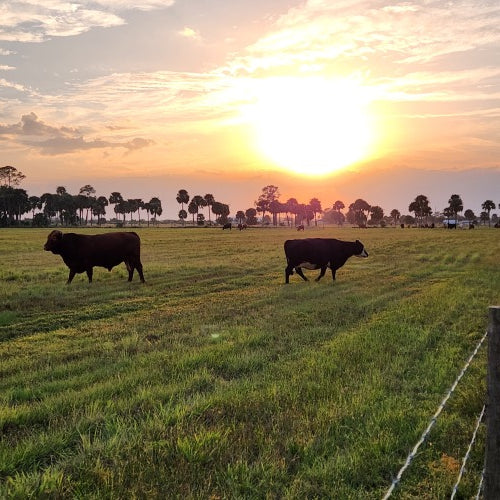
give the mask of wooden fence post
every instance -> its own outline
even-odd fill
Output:
[[[488,341],[487,407],[487,427],[486,446],[485,467],[484,498],[487,500],[496,500],[500,499],[500,306],[491,306],[489,310]]]

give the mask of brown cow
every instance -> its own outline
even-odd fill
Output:
[[[44,250],[60,255],[70,271],[67,284],[71,283],[76,273],[86,272],[90,283],[92,282],[93,270],[94,265],[110,270],[124,261],[129,274],[128,281],[132,281],[134,269],[137,269],[141,282],[145,282],[142,264],[140,260],[140,237],[134,232],[118,232],[93,235],[85,235],[73,233],[63,234],[60,230],[55,230],[50,233],[44,246]]]

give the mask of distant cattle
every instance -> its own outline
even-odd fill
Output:
[[[301,268],[312,269],[321,269],[320,273],[316,280],[319,281],[325,274],[327,267],[331,268],[333,281],[336,277],[336,270],[343,266],[350,257],[354,256],[366,258],[368,254],[363,245],[359,240],[352,242],[343,241],[331,238],[308,238],[304,239],[295,239],[285,241],[284,248],[287,261],[287,266],[285,270],[285,283],[289,283],[289,278],[295,270],[303,280],[308,281]]]
[[[223,230],[227,229],[231,230],[232,229],[232,225],[231,223],[227,223],[225,224],[224,224],[222,228]]]
[[[239,223],[238,225],[238,229],[241,231],[242,230],[247,229],[247,224],[245,224]]]
[[[457,224],[455,223],[447,223],[447,228],[450,229],[455,229],[457,228]]]
[[[302,231],[300,230],[304,231],[305,229],[303,224],[301,224],[297,226],[297,231]]]
[[[93,271],[93,266],[103,267],[110,270],[124,261],[128,271],[128,281],[132,281],[134,269],[137,269],[141,282],[145,282],[142,264],[140,258],[140,237],[134,232],[118,232],[93,235],[85,235],[73,233],[63,233],[57,229],[50,233],[44,246],[44,250],[60,255],[69,269],[67,284],[71,283],[76,273],[87,273],[89,283],[92,283]]]
[[[405,225],[404,227],[404,223],[401,223],[400,225],[401,229],[404,229]]]

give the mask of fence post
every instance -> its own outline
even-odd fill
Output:
[[[487,500],[496,500],[500,499],[500,306],[491,306],[489,310],[488,341],[488,364],[487,387],[488,400],[487,403],[487,429],[486,446],[485,467],[484,498]]]

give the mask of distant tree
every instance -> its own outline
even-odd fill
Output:
[[[413,225],[415,222],[415,218],[409,215],[406,215],[402,217],[403,223],[409,226]]]
[[[85,222],[87,225],[89,211],[92,207],[92,198],[94,194],[95,196],[96,190],[90,185],[88,184],[80,188],[79,193],[81,195],[85,197],[86,199],[86,205],[85,203],[86,213]]]
[[[390,215],[393,220],[394,225],[398,224],[398,222],[401,216],[401,214],[397,209],[393,209],[390,214]]]
[[[495,207],[495,203],[491,200],[486,200],[481,206],[482,209],[487,212],[488,216],[488,222],[490,227],[491,227],[491,223],[490,214],[491,210],[493,210],[497,207]]]
[[[191,200],[188,206],[188,211],[191,215],[192,213],[192,217],[193,227],[195,224],[195,215],[198,214],[198,206],[194,200],[195,199]]]
[[[309,206],[312,211],[314,215],[315,226],[317,226],[317,214],[323,212],[321,202],[318,198],[312,198],[309,203]]]
[[[269,210],[272,215],[273,226],[277,226],[279,222],[277,215],[278,217],[280,213],[281,213],[283,204],[278,201],[280,200],[275,199],[269,203]]]
[[[155,220],[162,214],[162,207],[161,200],[157,197],[153,197],[148,203],[148,209],[147,207],[148,213],[148,227],[149,225],[149,213],[154,216]]]
[[[226,204],[217,201],[213,203],[212,208],[212,212],[216,215],[218,216],[216,221],[220,224],[225,224],[227,221],[228,216],[230,212],[229,206]]]
[[[215,199],[213,195],[209,193],[204,195],[204,200],[205,200],[208,207],[209,224],[211,225],[211,207],[215,201]]]
[[[257,223],[258,222],[256,217],[257,213],[256,209],[254,208],[250,208],[245,211],[245,215],[246,219],[248,225],[256,225]]]
[[[489,216],[487,212],[486,211],[481,211],[479,218],[481,223],[482,221],[484,226],[486,223],[486,221],[489,221]]]
[[[338,200],[333,204],[333,208],[337,211],[339,212],[345,208],[345,204],[342,201]]]
[[[126,210],[130,215],[130,225],[132,225],[132,215],[139,210],[139,199],[128,199],[126,205]]]
[[[48,193],[44,193],[40,198],[42,202],[43,206],[43,213],[48,219],[50,225],[52,217],[56,217],[56,208],[55,195]]]
[[[419,220],[419,225],[423,225],[424,218],[427,218],[432,213],[427,196],[423,195],[418,195],[415,199],[409,206],[409,211],[415,213],[415,217],[418,222]]]
[[[35,215],[35,210],[41,210],[43,205],[41,198],[40,198],[36,196],[30,196],[28,199],[29,204],[32,212],[32,226],[34,221]]]
[[[356,223],[360,227],[366,227],[367,215],[372,207],[363,199],[358,199],[349,206],[349,210],[353,212],[353,217],[355,225]]]
[[[262,192],[255,204],[258,212],[262,213],[263,220],[266,212],[270,211],[270,205],[274,200],[278,200],[280,195],[278,186],[273,185],[269,185],[262,188]],[[275,218],[275,213],[273,216],[273,223]]]
[[[474,213],[471,209],[467,209],[464,213],[464,217],[471,223],[476,220],[476,217]]]
[[[243,211],[239,210],[236,214],[235,217],[239,224],[243,224],[244,223],[246,219],[245,214]]]
[[[18,171],[15,167],[10,166],[0,167],[0,184],[9,187],[18,186],[26,176],[22,172]]]
[[[371,220],[370,218],[371,223],[375,225],[380,224],[384,217],[384,212],[382,208],[378,206],[372,206],[370,212]]]
[[[180,189],[182,190],[179,190],[177,196],[176,195],[176,200],[180,205],[181,203],[181,211],[184,211],[184,204],[188,204],[190,199],[188,192],[184,189]],[[187,216],[187,214],[184,218],[180,217],[182,221],[182,222],[184,226],[184,221]]]
[[[2,185],[0,188],[0,225],[5,226],[13,225],[19,223],[22,214],[29,212],[31,209],[27,193],[24,189],[14,188],[7,185]]]
[[[292,197],[288,199],[285,205],[286,205],[286,210],[290,213],[294,215],[294,225],[297,225],[297,216],[299,212],[299,204],[297,200],[297,199]]]
[[[205,218],[204,214],[198,213],[197,216],[197,225],[202,226],[203,226],[205,222]]]
[[[450,198],[448,202],[449,203],[449,207],[454,215],[455,221],[459,220],[458,219],[458,213],[463,211],[463,202],[460,196],[461,195],[453,194]]]
[[[97,217],[98,225],[102,224],[101,223],[101,220],[104,216],[106,213],[106,206],[108,206],[108,199],[104,196],[99,196],[98,198],[94,200],[92,207],[92,211],[93,215]]]
[[[181,209],[178,214],[179,219],[182,221],[182,225],[184,226],[184,222],[187,217],[187,212],[183,209]]]
[[[112,192],[109,198],[109,204],[114,205],[114,211],[116,215],[119,213],[119,204],[123,202],[123,198],[120,192]]]

